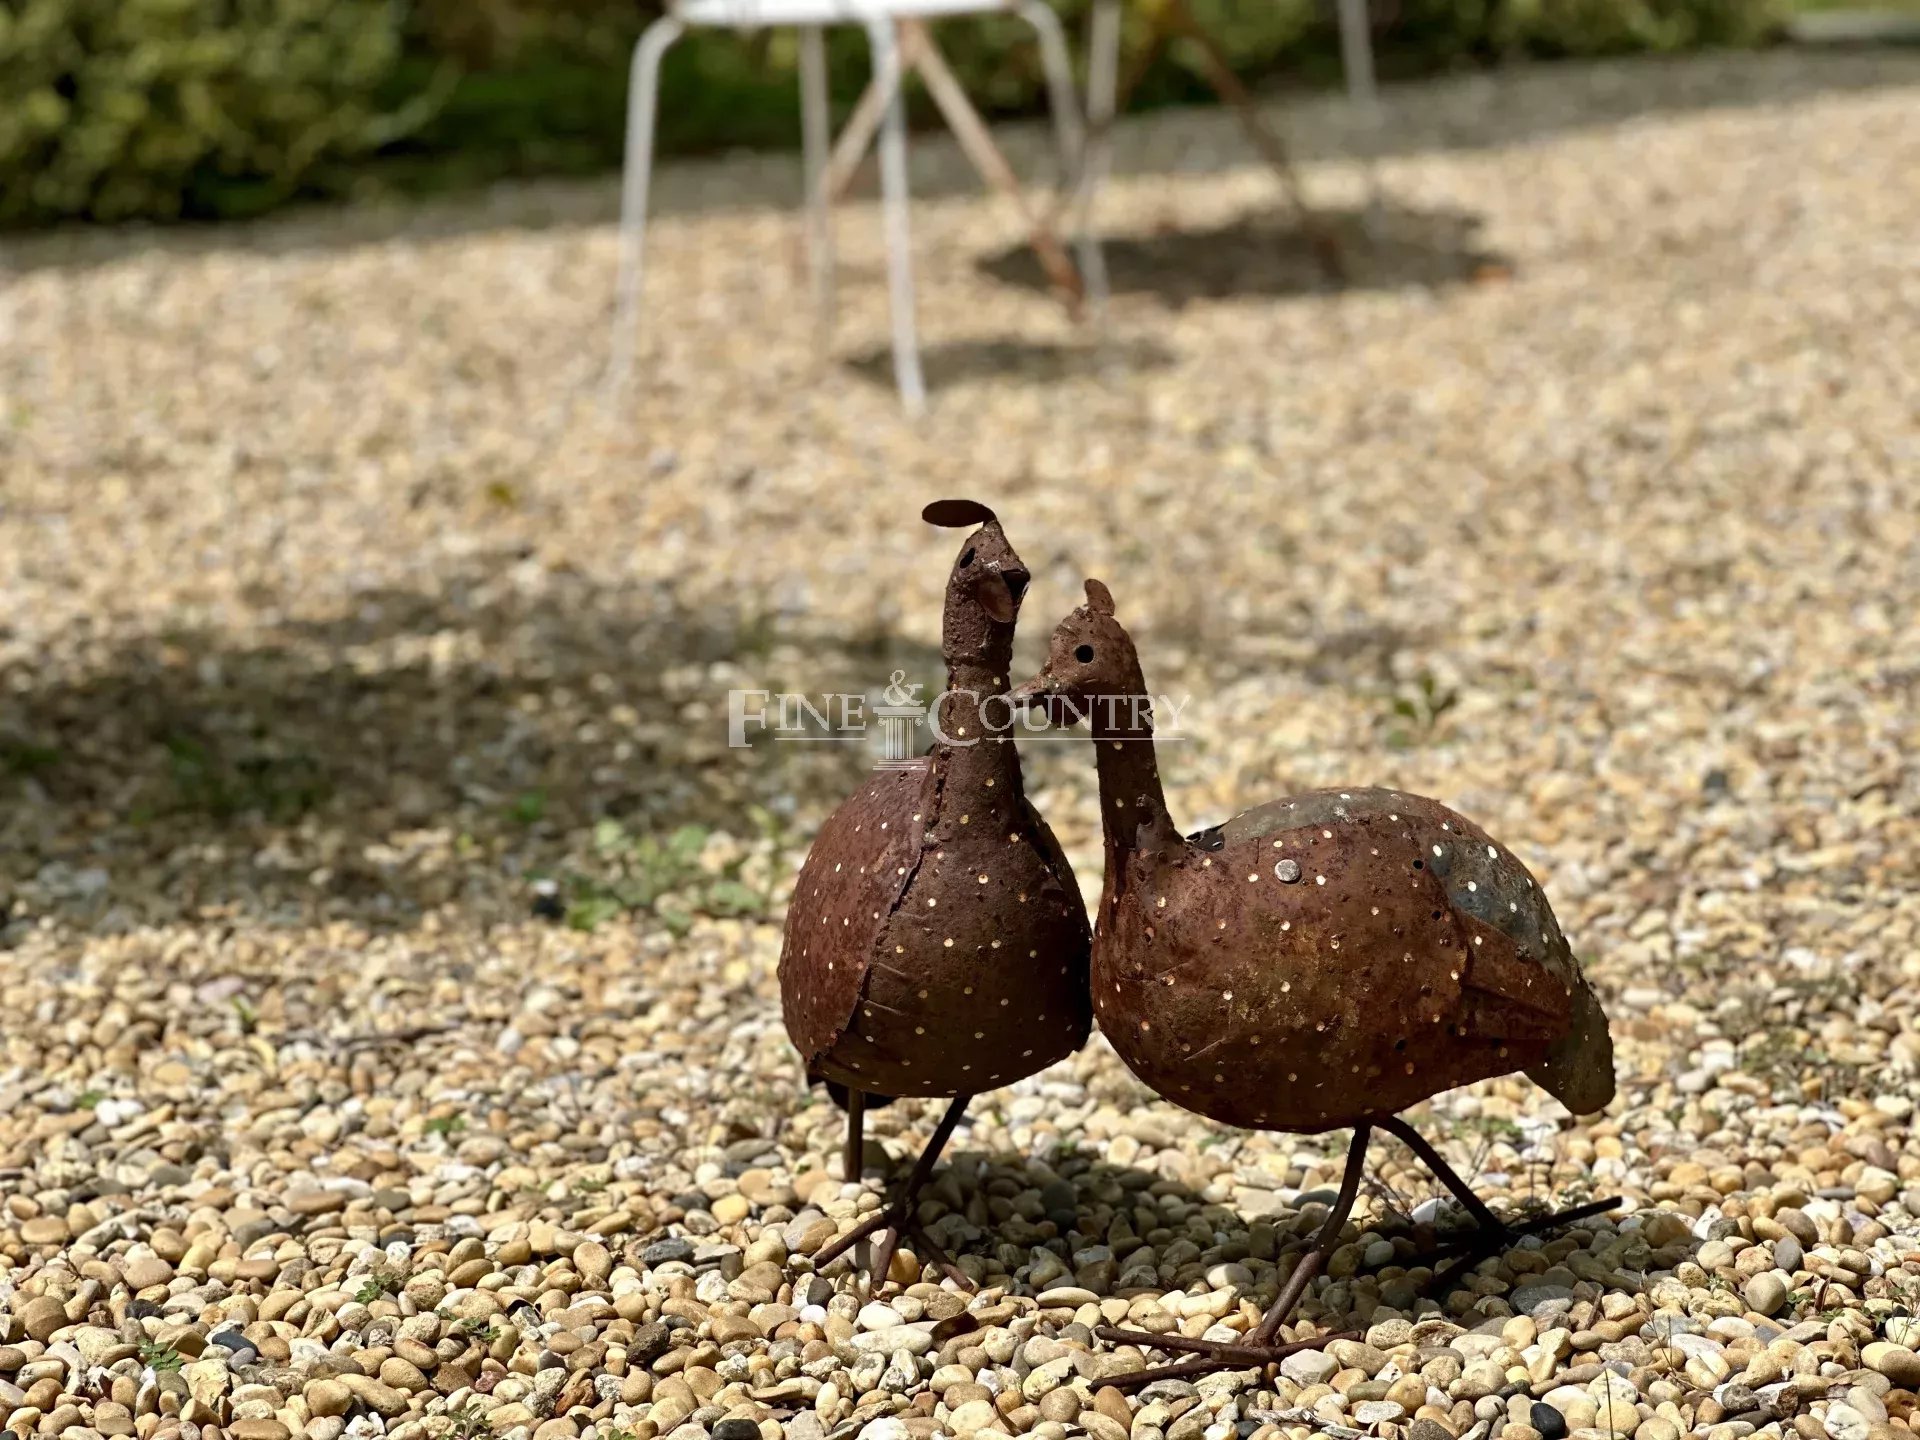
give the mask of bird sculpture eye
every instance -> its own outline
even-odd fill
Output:
[[[1094,657],[1094,649],[1090,645],[1082,644],[1075,649],[1074,654],[1075,660],[1082,664],[1090,663]]]
[[[975,555],[975,550],[970,547],[962,555],[959,562],[960,566],[964,567],[971,564]]]

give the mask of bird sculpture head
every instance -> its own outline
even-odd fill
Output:
[[[1058,624],[1050,640],[1048,660],[1039,673],[1010,693],[1016,706],[1042,707],[1053,724],[1069,724],[1084,718],[1101,729],[1104,701],[1144,695],[1145,684],[1133,639],[1115,617],[1113,597],[1101,581],[1089,578],[1085,583],[1086,603],[1072,611]]]
[[[931,502],[922,512],[929,524],[952,528],[975,527],[962,546],[949,577],[943,614],[942,651],[949,666],[982,665],[1003,672],[1010,663],[1013,636],[1019,608],[1030,582],[1030,574],[1007,539],[992,510],[974,500],[952,499]]]

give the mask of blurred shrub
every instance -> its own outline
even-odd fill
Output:
[[[0,223],[16,224],[65,218],[216,217],[263,208],[301,189],[321,167],[376,151],[425,115],[437,96],[430,90],[394,107],[376,99],[403,55],[404,15],[390,0],[6,0],[0,17]]]

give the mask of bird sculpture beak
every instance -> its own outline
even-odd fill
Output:
[[[1015,714],[1023,714],[1036,708],[1045,714],[1050,724],[1058,726],[1068,725],[1078,718],[1059,685],[1047,669],[1043,670],[1008,693]]]

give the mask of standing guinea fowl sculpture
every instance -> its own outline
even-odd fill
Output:
[[[1449,1277],[1514,1235],[1396,1112],[1449,1088],[1522,1069],[1577,1114],[1601,1110],[1614,1096],[1613,1054],[1606,1018],[1537,884],[1522,863],[1468,820],[1432,800],[1379,788],[1314,791],[1264,804],[1185,839],[1170,820],[1156,766],[1150,705],[1136,651],[1102,583],[1087,581],[1087,602],[1057,626],[1044,670],[1013,693],[1016,704],[1044,706],[1055,720],[1087,718],[1095,741],[1106,858],[1105,884],[1096,919],[1091,974],[1096,1016],[1117,1053],[1148,1086],[1185,1108],[1237,1127],[1307,1133],[1354,1127],[1343,1186],[1318,1235],[1243,1345],[1102,1329],[1103,1337],[1196,1352],[1204,1358],[1146,1373],[1149,1378],[1277,1359],[1279,1328],[1328,1258],[1352,1209],[1372,1127],[1401,1137],[1460,1199],[1477,1226]],[[1617,1200],[1570,1209],[1523,1227],[1532,1230],[1603,1212]]]
[[[953,1098],[896,1201],[814,1256],[817,1270],[883,1226],[868,1272],[880,1286],[903,1231],[913,1231],[921,1252],[958,1280],[966,1278],[912,1221],[915,1197],[974,1093],[1031,1075],[1078,1049],[1090,1031],[1088,921],[1074,876],[1052,833],[1024,796],[1008,696],[1013,635],[1029,576],[990,510],[974,501],[948,500],[928,505],[922,517],[937,526],[980,526],[966,541],[947,582],[942,643],[948,683],[935,708],[936,744],[910,768],[878,769],[823,825],[799,875],[787,920],[779,973],[786,1026],[812,1080],[823,1081],[848,1110],[845,1178],[859,1175],[864,1107],[900,1096]]]

